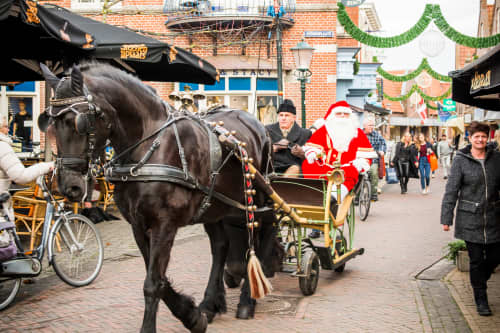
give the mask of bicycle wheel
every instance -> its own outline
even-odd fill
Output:
[[[81,215],[75,214],[67,216],[67,222],[63,219],[56,226],[50,244],[53,256],[52,260],[52,264],[57,275],[65,282],[72,286],[78,287],[90,284],[98,275],[102,266],[104,253],[102,240],[98,231],[94,224],[87,218]]]
[[[371,187],[369,182],[363,180],[361,186],[359,194],[359,216],[361,221],[365,221],[368,216],[371,202]]]
[[[0,311],[6,308],[12,303],[16,296],[20,288],[21,278],[0,278]]]

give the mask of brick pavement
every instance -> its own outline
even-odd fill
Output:
[[[481,317],[476,319],[466,273],[452,273],[444,280],[440,279],[451,267],[428,270],[418,277],[426,280],[414,280],[415,274],[442,256],[442,246],[452,239],[452,234],[441,232],[439,224],[439,207],[444,182],[433,179],[431,195],[423,196],[419,193],[417,181],[410,182],[410,194],[400,196],[397,185],[387,185],[379,201],[374,205],[366,222],[358,223],[355,243],[366,248],[365,254],[348,263],[345,272],[341,274],[322,270],[318,287],[314,296],[302,297],[297,280],[282,272],[272,280],[274,290],[271,296],[259,302],[255,320],[243,321],[234,319],[234,312],[238,299],[238,290],[227,289],[228,313],[217,317],[207,332],[316,332],[335,331],[360,332],[470,332],[469,326],[475,332],[489,332],[488,328],[499,323],[500,297],[492,296],[492,307],[496,315],[485,321]],[[92,285],[76,289],[66,285],[53,275],[47,274],[32,285],[23,285],[20,294],[11,308],[4,311],[0,317],[0,332],[93,332],[106,330],[112,332],[137,332],[141,325],[143,309],[142,285],[144,277],[144,263],[138,254],[128,223],[121,221],[98,223],[106,246],[106,260],[101,274]],[[176,288],[195,298],[197,303],[201,300],[208,275],[210,256],[209,243],[199,225],[181,229],[177,237],[168,274]],[[186,332],[182,326],[161,302],[157,321],[159,332]],[[449,288],[456,302],[451,298],[445,286]]]

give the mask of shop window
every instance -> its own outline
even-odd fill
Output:
[[[21,151],[31,151],[32,143],[32,135],[33,123],[32,119],[33,103],[33,98],[29,97],[8,97],[8,111],[9,133],[15,137],[13,145],[14,149],[19,152]]]
[[[248,96],[230,96],[230,100],[229,107],[234,109],[243,110],[248,112]]]
[[[213,85],[205,85],[204,88],[205,91],[224,91],[225,89],[225,78],[220,78],[219,82],[217,82]]]
[[[223,105],[224,103],[224,96],[207,96],[207,107],[210,108],[217,105]]]
[[[249,78],[229,78],[229,90],[232,91],[249,91],[251,88],[251,79]]]
[[[277,96],[257,96],[257,111],[259,120],[265,125],[271,124],[277,122]]]
[[[277,91],[278,89],[278,84],[277,79],[273,78],[258,78],[257,81],[256,87],[258,91]]]
[[[35,92],[35,82],[33,81],[27,81],[29,82],[25,82],[11,86],[7,86],[7,90],[8,92],[12,91],[19,92]]]

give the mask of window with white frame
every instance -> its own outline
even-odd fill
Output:
[[[201,91],[206,97],[206,107],[216,104],[224,104],[231,108],[244,110],[252,114],[265,124],[275,123],[277,116],[277,79],[272,71],[266,71],[244,70],[230,70],[226,71],[227,75],[220,78],[220,80],[213,85],[201,85],[189,83],[178,83],[176,89],[181,92],[186,90],[195,91]],[[257,76],[262,74],[263,77]]]

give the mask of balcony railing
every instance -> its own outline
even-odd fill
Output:
[[[249,16],[275,16],[278,9],[281,17],[291,19],[296,7],[295,0],[282,0],[278,1],[280,4],[279,8],[274,9],[274,0],[165,0],[164,5],[164,12],[172,16],[193,17],[208,17]]]

